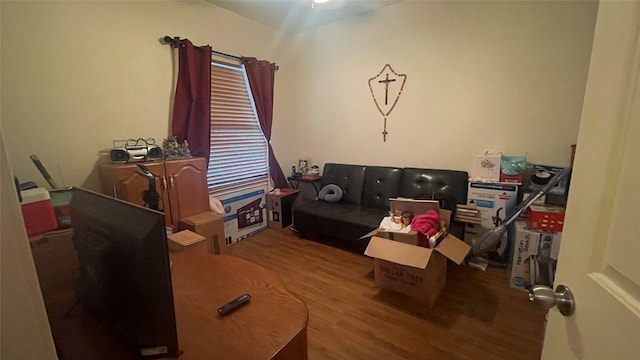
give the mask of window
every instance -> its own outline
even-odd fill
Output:
[[[268,179],[268,145],[260,126],[256,113],[244,66],[240,65],[232,65],[212,62],[211,77],[211,123],[210,158],[207,179],[209,192],[217,197],[234,192],[267,185]]]

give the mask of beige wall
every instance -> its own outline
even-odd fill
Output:
[[[299,157],[308,157],[312,163],[339,162],[469,170],[474,156],[489,150],[515,155],[527,154],[530,161],[554,165],[569,165],[570,145],[576,142],[597,7],[595,3],[575,2],[466,2],[408,1],[381,9],[373,14],[333,24],[296,36],[292,46],[297,50],[290,63],[283,63],[285,69],[296,69],[295,81],[279,88],[273,142],[282,164],[288,174],[291,164]],[[367,82],[387,64],[408,77],[400,100],[388,119],[388,137],[386,143],[382,141],[383,118],[375,107]]]
[[[47,184],[29,159],[30,154],[37,154],[53,177],[60,183],[62,174],[66,185],[80,185],[99,189],[95,165],[102,150],[111,148],[113,139],[154,137],[159,144],[168,134],[174,82],[172,49],[168,46],[159,44],[159,39],[165,35],[189,38],[195,45],[210,44],[217,50],[232,54],[277,60],[274,54],[279,53],[280,33],[205,2],[161,1],[95,2],[2,2],[2,110],[3,126],[15,174],[23,181],[36,180],[42,187]]]
[[[445,2],[409,1],[386,7],[375,13],[342,21],[294,36],[286,35],[205,2],[18,2],[2,1],[2,114],[4,131],[15,174],[23,181],[32,180],[47,185],[27,156],[36,153],[59,183],[99,188],[95,167],[101,152],[111,147],[113,139],[153,137],[159,142],[167,136],[172,102],[174,62],[171,49],[157,40],[165,34],[189,38],[196,44],[209,43],[222,52],[268,59],[279,63],[272,144],[286,174],[291,163],[304,156],[313,163],[340,162],[469,170],[474,155],[490,150],[513,154],[527,153],[531,161],[557,165],[569,165],[569,145],[576,141],[596,10],[594,2]],[[382,119],[371,98],[367,83],[387,62],[408,78],[402,97],[388,121],[389,138],[382,143]]]

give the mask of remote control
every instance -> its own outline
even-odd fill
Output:
[[[218,314],[222,315],[226,315],[230,313],[240,307],[248,303],[251,298],[252,297],[248,294],[244,294],[239,297],[233,300],[219,308],[218,309]]]

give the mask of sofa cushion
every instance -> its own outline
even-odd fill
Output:
[[[398,191],[402,175],[402,169],[393,167],[367,166],[365,170],[364,186],[363,190],[362,205],[368,207],[383,209],[389,209],[389,198],[394,198],[398,196]]]
[[[361,202],[365,172],[365,166],[344,164],[328,163],[324,167],[321,184],[321,188],[329,184],[334,184],[339,186],[343,191],[343,195],[341,203],[348,204],[359,205]]]
[[[321,201],[315,201],[304,204],[295,210],[294,221],[294,227],[300,231],[312,230],[315,234],[352,242],[357,241],[362,236],[378,227],[383,217],[388,215],[388,210],[341,203],[329,203]]]
[[[398,196],[415,199],[432,199],[441,200],[443,207],[451,210],[455,210],[455,204],[466,204],[467,198],[467,189],[468,173],[463,171],[447,170],[440,170],[413,168],[404,168],[402,178],[400,184]]]

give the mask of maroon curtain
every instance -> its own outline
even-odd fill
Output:
[[[274,155],[270,142],[272,125],[275,70],[276,66],[268,61],[261,60],[259,61],[255,58],[242,57],[242,62],[245,66],[249,83],[252,93],[259,121],[263,132],[268,144],[268,150],[269,172],[274,184],[275,188],[287,188],[288,184],[287,180],[281,168]]]
[[[176,37],[172,46],[178,48],[179,60],[179,66],[172,122],[172,135],[176,137],[179,143],[188,140],[190,153],[194,156],[204,157],[208,167],[210,150],[210,133],[211,121],[210,110],[211,88],[211,56],[212,48],[208,45],[196,48],[189,40]]]

